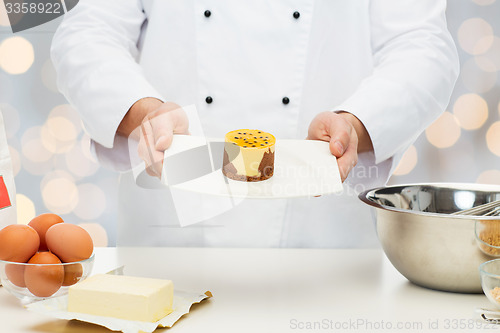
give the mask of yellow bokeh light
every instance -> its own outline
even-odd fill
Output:
[[[99,168],[99,164],[92,160],[88,158],[85,151],[83,151],[83,145],[79,144],[74,146],[72,150],[65,154],[65,159],[67,168],[75,175],[81,177],[86,177],[95,174]]]
[[[490,73],[492,73],[497,71],[497,67],[496,67],[494,62],[488,57],[483,55],[478,56],[474,57],[474,61],[476,62],[477,67],[479,67],[482,71]]]
[[[33,126],[35,127],[28,128],[24,133],[21,139],[22,152],[25,157],[31,161],[36,162],[45,162],[49,160],[53,155],[49,150],[47,150],[40,139],[41,132],[41,128],[38,126]]]
[[[495,3],[496,0],[474,0],[472,1],[478,5],[483,6],[485,6],[490,5],[494,3]]]
[[[487,21],[478,17],[474,17],[463,21],[459,28],[457,33],[458,41],[463,50],[472,55],[477,55],[485,53],[491,46],[493,42],[493,29]]]
[[[482,97],[477,94],[469,93],[470,94],[465,94],[459,97],[454,104],[453,109],[453,113],[458,121],[460,125],[463,129],[470,130],[474,130],[479,128],[485,123],[488,118],[488,106],[486,101]]]
[[[491,73],[497,71],[497,68],[494,62],[490,57],[483,55],[479,55],[481,56],[475,56],[474,60],[479,69],[480,69],[485,72]]]
[[[41,129],[41,141],[43,145],[46,149],[52,153],[57,154],[62,154],[66,153],[72,149],[76,143],[76,131],[71,121],[68,120],[62,117],[57,117],[53,118],[49,118]]]
[[[48,118],[41,131],[41,136],[43,144],[46,148],[48,150],[55,154],[65,154],[71,151],[77,143],[77,140],[82,130],[80,117],[74,108],[67,104],[62,104],[53,108],[49,114]]]
[[[16,195],[17,223],[22,224],[28,224],[36,215],[35,205],[32,200],[23,194],[17,193]]]
[[[52,117],[47,120],[46,124],[48,132],[58,141],[72,141],[76,140],[78,134],[76,129],[72,122],[66,118],[62,117]]]
[[[73,126],[77,133],[75,134],[79,135],[82,130],[82,126],[81,119],[80,115],[77,112],[71,105],[67,104],[62,104],[53,108],[49,114],[48,119],[60,117],[66,118],[68,120],[73,124]]]
[[[99,224],[97,223],[80,223],[78,225],[87,231],[91,237],[93,241],[94,246],[99,247],[107,247],[108,245],[108,238],[106,230]]]
[[[446,148],[450,147],[456,143],[459,138],[461,134],[460,126],[457,120],[454,115],[447,111],[446,111],[432,124],[426,129],[425,133],[428,141],[433,145],[438,148]]]
[[[492,44],[489,48],[488,51],[483,54],[475,56],[478,67],[482,70],[487,72],[491,72],[494,66],[494,71],[500,71],[500,38],[494,35]]]
[[[476,180],[477,183],[483,184],[487,184],[500,185],[500,170],[497,170],[493,169],[491,170],[487,170],[481,173]]]
[[[22,145],[22,151],[24,155],[24,156],[34,162],[44,162],[49,160],[52,156],[44,147],[40,141],[36,140],[31,140]]]
[[[18,36],[6,38],[0,45],[0,67],[6,72],[13,75],[25,73],[32,65],[34,61],[34,50],[32,44],[25,38]]]
[[[480,55],[484,54],[490,49],[493,44],[495,36],[493,35],[489,35],[481,38],[477,41],[474,47],[474,51],[473,54],[476,55]]]
[[[418,161],[418,155],[416,147],[412,144],[404,154],[402,158],[394,172],[394,175],[398,175],[397,176],[409,174],[415,167]]]
[[[459,27],[457,35],[459,44],[463,50],[470,54],[475,55],[481,54],[486,52],[489,48],[493,42],[493,29],[489,23],[485,20],[481,18],[475,17],[465,20]]]
[[[488,149],[494,154],[498,156],[500,156],[500,121],[497,121],[491,125],[486,134],[486,141]]]
[[[106,205],[106,198],[104,193],[101,188],[96,185],[92,184],[82,184],[78,186],[79,201],[77,205],[74,210],[74,214],[80,218],[84,220],[92,220],[96,219],[101,216],[105,209]]]
[[[67,172],[61,171],[56,171],[45,176],[42,180],[41,187],[42,197],[46,207],[51,211],[57,214],[66,214],[72,212],[76,206],[79,199],[77,186],[71,176]]]

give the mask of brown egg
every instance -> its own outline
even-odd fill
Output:
[[[77,263],[74,264],[64,265],[64,275],[63,286],[69,286],[74,284],[78,282],[83,274],[83,269],[81,264]]]
[[[5,269],[5,273],[10,282],[19,287],[26,287],[26,285],[24,279],[25,265],[7,264],[6,263]]]
[[[15,224],[7,226],[0,231],[0,260],[26,263],[37,251],[40,243],[40,239],[37,232],[31,227],[26,225]]]
[[[34,295],[40,297],[48,297],[57,292],[62,285],[64,277],[64,270],[63,265],[26,265],[24,279],[27,289]],[[53,254],[49,252],[38,252],[27,262],[30,264],[61,264],[61,261]]]
[[[55,254],[62,262],[74,262],[87,259],[92,255],[93,249],[93,242],[91,237],[86,230],[76,225],[67,223],[60,223],[54,225],[47,230],[46,235],[46,240],[47,246],[51,252]]]
[[[50,213],[46,213],[38,216],[33,219],[27,224],[36,230],[40,238],[40,245],[38,251],[42,252],[43,251],[48,251],[46,244],[45,237],[46,231],[53,225],[59,223],[64,223],[63,219],[59,216],[55,214]]]

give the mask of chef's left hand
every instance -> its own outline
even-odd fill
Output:
[[[326,111],[319,114],[313,119],[309,127],[307,140],[320,140],[329,142],[331,153],[336,156],[342,181],[343,183],[352,169],[357,163],[359,152],[373,150],[372,142],[364,126],[359,119],[350,113],[343,111],[335,113]]]

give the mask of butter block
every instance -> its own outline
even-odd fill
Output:
[[[173,285],[172,281],[159,279],[103,274],[99,274],[88,278],[81,282],[70,287],[68,294],[68,312],[84,313],[94,315],[111,317],[136,321],[155,322],[172,312],[173,294]]]

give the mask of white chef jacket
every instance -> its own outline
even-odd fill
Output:
[[[3,116],[0,108],[0,229],[8,225],[17,223],[16,198],[16,191],[13,174],[11,158],[9,148],[6,137]]]
[[[154,97],[184,105],[195,104],[206,136],[221,137],[228,131],[240,128],[256,128],[273,133],[278,139],[305,138],[309,124],[316,114],[329,110],[347,110],[363,122],[373,142],[374,152],[360,154],[358,165],[352,170],[343,194],[306,199],[246,200],[235,208],[191,227],[179,228],[170,190],[147,190],[136,185],[130,173],[121,175],[117,243],[127,245],[280,247],[371,247],[377,244],[371,212],[357,199],[356,192],[384,184],[406,149],[446,107],[458,74],[458,60],[453,41],[446,27],[444,0],[361,0],[351,1],[329,0],[245,1],[223,0],[84,0],[68,13],[53,38],[52,55],[60,89],[80,113],[86,130],[94,141],[96,153],[102,162],[123,170],[127,166],[128,154],[121,138],[115,135],[118,125],[132,104],[143,97]],[[217,205],[216,198],[194,198],[185,200],[190,209],[203,210],[203,205]]]

